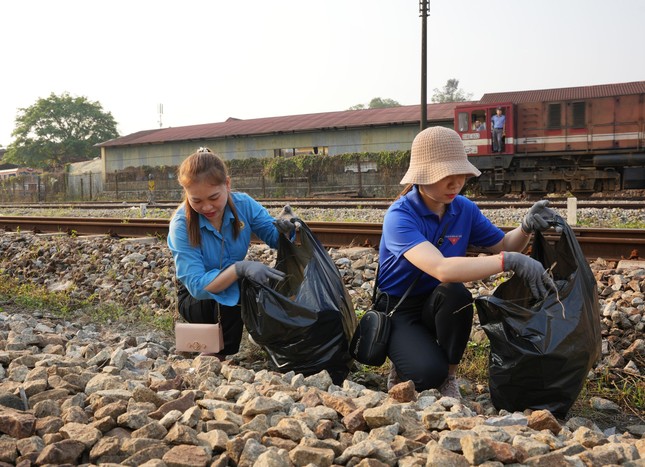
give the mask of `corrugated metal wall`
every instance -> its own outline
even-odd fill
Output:
[[[273,157],[276,149],[319,147],[326,147],[329,155],[363,152],[372,152],[406,150],[410,149],[413,140],[419,130],[418,126],[403,125],[397,126],[314,132],[262,136],[232,137],[209,141],[199,140],[167,143],[158,145],[107,147],[101,148],[105,173],[111,173],[130,167],[151,166],[178,166],[184,158],[201,146],[207,146],[226,159]],[[452,121],[440,122],[448,127],[452,127]]]

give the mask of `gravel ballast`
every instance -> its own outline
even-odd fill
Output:
[[[175,353],[172,333],[126,319],[96,323],[80,308],[61,318],[44,309],[23,309],[8,295],[0,307],[0,465],[236,465],[240,466],[353,465],[645,465],[644,413],[629,413],[611,401],[591,397],[591,408],[603,421],[574,416],[565,421],[539,410],[513,414],[495,410],[485,389],[460,379],[464,400],[443,397],[435,390],[416,392],[410,383],[402,383],[389,392],[384,391],[384,377],[379,372],[357,367],[343,386],[334,386],[325,371],[309,377],[272,372],[261,352],[245,341],[241,353],[223,363],[214,358]],[[154,238],[122,240],[102,236],[72,238],[62,235],[37,235],[30,233],[0,233],[0,270],[5,277],[67,293],[79,301],[116,305],[127,311],[140,307],[161,318],[173,313],[176,305],[173,260],[164,242]],[[645,368],[645,342],[642,337],[645,326],[645,264],[636,261],[614,264],[598,259],[592,265],[599,293],[603,343],[602,357],[588,377],[601,382],[606,375],[619,374],[642,385]],[[378,255],[365,247],[330,251],[358,310],[369,306]],[[265,246],[252,246],[248,258],[273,263],[276,253]],[[346,219],[337,212],[334,219],[378,222],[377,214],[354,209]],[[517,224],[524,213],[496,210],[499,225]],[[495,278],[467,285],[474,295],[492,293]],[[476,323],[471,334],[475,342],[485,338]],[[304,219],[316,219],[313,212],[297,212]]]

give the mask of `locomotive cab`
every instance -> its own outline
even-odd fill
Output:
[[[513,159],[516,139],[515,131],[514,104],[508,102],[492,104],[476,104],[460,105],[455,108],[455,129],[463,140],[464,146],[470,162],[478,168],[482,173],[477,182],[482,192],[492,194],[496,193],[501,194],[511,191],[516,187],[509,186],[510,181],[505,179],[504,174],[508,169]],[[496,131],[500,134],[499,139],[495,138]],[[494,126],[503,126],[496,130]]]
[[[512,103],[502,103],[491,105],[463,105],[455,108],[455,129],[459,134],[464,142],[466,153],[470,156],[486,156],[494,154],[515,154],[514,143],[515,139],[514,122],[514,107]],[[493,137],[493,117],[498,115],[497,108],[505,121],[501,149],[497,150]]]

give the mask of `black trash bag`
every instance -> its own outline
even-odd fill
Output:
[[[276,268],[286,273],[286,278],[281,281],[273,281],[268,285],[260,284],[246,278],[241,281],[241,313],[243,321],[252,339],[267,352],[275,368],[281,372],[294,371],[307,376],[327,369],[335,384],[341,384],[349,372],[352,360],[348,352],[350,339],[357,324],[352,302],[338,270],[328,253],[315,237],[303,220],[293,218],[299,223],[300,245],[291,242],[284,235],[280,236]]]
[[[551,271],[558,293],[550,292],[544,300],[533,300],[529,289],[517,275],[500,285],[491,296],[477,298],[475,302],[480,322],[490,341],[489,372],[489,385],[492,402],[496,408],[511,411],[522,411],[526,409],[546,409],[562,420],[580,393],[589,371],[601,353],[600,313],[595,279],[571,227],[559,216],[555,216],[555,225],[562,228],[561,236],[553,245],[548,243],[541,233],[535,233],[531,256],[542,263],[547,269],[555,265]]]

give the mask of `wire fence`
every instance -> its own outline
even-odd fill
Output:
[[[88,172],[80,174],[57,173],[32,174],[16,176],[0,181],[0,202],[7,203],[68,202],[93,201],[142,201],[153,202],[163,200],[181,200],[182,190],[176,179],[175,172],[170,169],[147,174],[143,171],[123,173],[116,172],[105,177],[102,172]],[[400,181],[405,171],[398,169],[379,170],[370,166],[363,172],[351,166],[342,173],[326,173],[316,172],[297,177],[280,177],[278,181],[261,174],[239,172],[231,176],[231,183],[233,191],[243,191],[256,198],[285,198],[341,196],[354,197],[395,197],[401,190]]]

